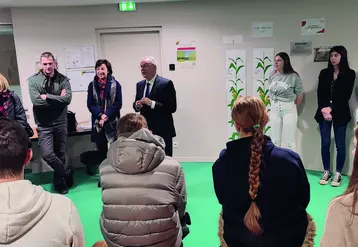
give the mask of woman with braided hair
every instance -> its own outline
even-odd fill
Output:
[[[268,121],[267,111],[261,100],[255,97],[239,97],[234,104],[232,111],[232,118],[241,139],[228,142],[226,148],[221,153],[219,158],[213,166],[213,176],[215,191],[219,202],[222,206],[223,233],[222,246],[224,242],[229,247],[292,247],[311,246],[304,245],[306,233],[312,237],[313,233],[308,231],[309,221],[306,211],[307,206],[310,200],[310,187],[301,159],[298,154],[290,150],[277,147],[272,143],[270,138],[264,135],[264,127]]]

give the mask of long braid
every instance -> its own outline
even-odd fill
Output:
[[[249,194],[252,200],[250,207],[245,215],[244,222],[247,228],[255,235],[259,235],[262,233],[262,229],[259,223],[260,217],[261,219],[261,214],[259,209],[255,201],[258,191],[260,184],[259,176],[260,172],[261,157],[262,151],[262,147],[264,140],[264,135],[263,131],[262,126],[254,127],[253,135],[253,139],[251,143],[251,151],[249,173]]]

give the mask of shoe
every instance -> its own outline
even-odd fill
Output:
[[[321,185],[326,185],[328,184],[330,179],[331,179],[331,175],[329,171],[324,171],[323,175],[319,182]]]
[[[74,182],[74,169],[72,167],[68,167],[66,170],[65,175],[65,181],[68,188],[71,188],[73,186]]]
[[[341,174],[338,172],[337,171],[332,181],[331,182],[331,186],[336,187],[340,186],[342,178]]]
[[[66,185],[64,184],[57,184],[53,186],[55,187],[54,188],[56,192],[63,195],[68,193],[68,189]]]

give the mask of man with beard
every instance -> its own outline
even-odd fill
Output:
[[[41,70],[33,76],[29,78],[29,90],[30,96],[33,106],[33,111],[38,134],[38,141],[43,159],[53,168],[54,172],[53,184],[56,191],[61,194],[68,194],[68,188],[73,185],[73,170],[71,166],[67,166],[65,158],[66,151],[67,129],[67,107],[70,103],[72,98],[71,86],[67,77],[57,71],[54,57],[52,53],[48,52],[44,52],[40,58]]]

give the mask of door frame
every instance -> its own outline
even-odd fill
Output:
[[[160,26],[155,26],[151,27],[132,27],[112,28],[99,28],[95,29],[96,34],[97,50],[97,59],[99,58],[103,58],[102,54],[103,54],[101,38],[101,35],[105,34],[126,33],[131,33],[135,34],[136,33],[157,32],[159,33],[159,41],[160,61],[160,70],[162,71],[158,71],[158,74],[162,74],[164,61],[163,63],[163,49],[162,42],[163,44],[162,35],[162,27]],[[139,60],[138,63],[140,62]]]

